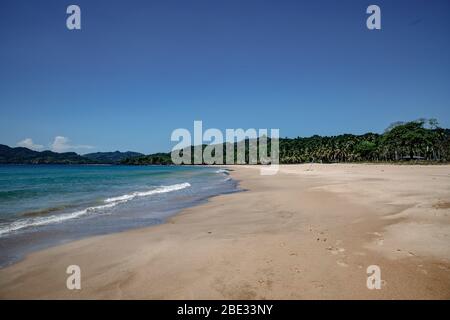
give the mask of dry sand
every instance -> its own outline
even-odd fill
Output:
[[[258,167],[242,166],[231,166],[233,178],[238,179],[244,192],[215,197],[205,204],[185,210],[162,225],[85,239],[31,254],[19,263],[0,270],[0,298],[22,298],[45,299],[49,298],[152,299],[430,299],[450,299],[450,166],[332,165],[283,165],[276,176],[260,176]],[[81,266],[81,290],[69,291],[66,287],[66,267],[74,264]],[[366,268],[370,265],[377,265],[381,268],[382,286],[381,290],[369,290],[366,286]]]

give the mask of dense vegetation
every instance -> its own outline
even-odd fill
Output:
[[[128,151],[126,152],[114,151],[116,152],[98,152],[94,153],[84,154],[83,157],[97,163],[108,164],[116,164],[128,159],[145,156],[141,153]]]
[[[320,136],[289,138],[282,138],[279,143],[280,155],[280,163],[294,163],[317,162],[329,163],[342,162],[390,162],[401,161],[432,162],[446,162],[450,160],[450,130],[439,128],[435,120],[419,120],[405,123],[397,122],[390,126],[383,134],[369,133],[358,135],[346,134],[335,136]],[[170,153],[160,153],[151,155],[126,160],[121,163],[138,165],[149,164],[172,164]],[[248,162],[248,146],[245,158]],[[235,143],[235,154],[237,148]],[[225,147],[223,147],[225,157]]]
[[[406,123],[396,123],[388,128],[383,134],[368,133],[363,135],[355,135],[347,134],[329,137],[314,136],[308,138],[280,139],[280,163],[323,162],[341,162],[374,161],[424,160],[429,161],[450,161],[450,130],[437,127],[437,123],[433,120],[427,121],[422,119]]]
[[[168,165],[172,164],[171,155],[170,153],[155,153],[157,154],[146,155],[141,157],[129,158],[121,162],[122,164],[129,165]]]
[[[9,164],[85,164],[92,163],[92,161],[77,154],[73,152],[59,153],[54,152],[50,151],[46,151],[40,152],[31,150],[27,148],[21,147],[12,148],[8,146],[4,145],[0,145],[0,163]]]
[[[128,158],[143,156],[143,154],[134,152],[102,152],[87,154],[82,156],[72,152],[58,153],[50,151],[34,151],[27,148],[21,147],[12,148],[5,145],[0,145],[0,163],[9,164],[117,164]]]
[[[390,126],[383,134],[371,133],[360,135],[345,134],[334,136],[320,136],[316,135],[311,137],[283,138],[279,140],[280,163],[294,163],[317,162],[327,163],[346,162],[391,162],[408,161],[437,163],[450,161],[450,129],[445,129],[438,127],[437,120],[420,120],[404,123],[397,122]],[[105,152],[93,153],[81,156],[73,152],[59,153],[48,151],[39,152],[20,147],[12,148],[5,145],[0,145],[0,163],[55,164],[103,164],[152,165],[158,164],[167,165],[172,164],[170,153],[159,153],[148,155],[132,152]],[[248,140],[246,140],[246,162],[248,162]],[[222,145],[224,157],[226,156],[226,144]],[[235,142],[235,162],[237,145]],[[191,146],[191,152],[192,158],[194,153]],[[270,152],[270,138],[268,148]]]

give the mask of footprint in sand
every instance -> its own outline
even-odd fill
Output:
[[[340,248],[331,246],[329,247],[328,247],[325,249],[331,252],[331,254],[336,255],[340,253],[346,252],[344,248]]]
[[[420,266],[417,270],[425,275],[427,275],[428,274],[427,270],[423,269],[420,268]]]
[[[382,246],[384,243],[384,239],[380,238],[382,239],[377,239],[376,242],[377,245]]]
[[[439,269],[449,271],[450,269],[450,268],[444,265],[439,264],[438,267]]]
[[[312,281],[311,284],[313,284],[316,289],[323,289],[324,287],[324,286],[321,282],[317,281]]]
[[[348,264],[341,260],[339,260],[336,262],[339,266],[344,267],[348,267]]]
[[[303,270],[301,268],[295,267],[291,269],[293,272],[297,273],[301,273]]]

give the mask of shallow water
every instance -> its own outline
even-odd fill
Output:
[[[15,261],[28,252],[88,236],[109,233],[161,223],[168,217],[186,207],[194,205],[212,196],[237,191],[237,184],[227,176],[227,172],[219,168],[192,166],[119,166],[67,165],[1,165],[0,170],[0,266],[4,266]]]

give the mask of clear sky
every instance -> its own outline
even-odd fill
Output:
[[[421,118],[437,118],[443,127],[450,127],[450,0],[335,1],[239,0],[94,0],[0,0],[0,142],[14,147],[19,143],[59,151],[72,150],[82,153],[94,151],[132,150],[146,153],[171,150],[170,134],[176,128],[192,129],[194,120],[202,120],[205,128],[279,128],[281,136],[331,135],[345,133],[382,132],[391,122]],[[82,30],[70,31],[66,28],[66,9],[71,3],[81,6]],[[366,9],[371,3],[381,7],[382,29],[370,31],[366,27]]]

